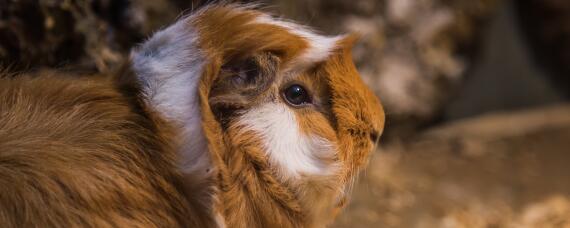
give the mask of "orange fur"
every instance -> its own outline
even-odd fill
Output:
[[[247,58],[264,52],[277,53],[281,60],[280,70],[289,69],[288,65],[307,47],[305,40],[273,25],[260,25],[251,22],[257,13],[249,11],[233,11],[222,7],[210,9],[205,15],[217,18],[214,26],[198,21],[199,27],[207,34],[215,34],[204,39],[201,44],[208,47],[215,42],[232,41],[223,45],[213,45],[209,52],[209,61],[201,83],[200,92],[205,133],[210,143],[210,152],[213,158],[213,165],[218,169],[216,210],[225,218],[225,222],[228,227],[306,227],[321,226],[332,221],[330,214],[344,204],[343,190],[359,170],[364,167],[373,146],[370,135],[378,135],[383,127],[384,118],[382,109],[377,99],[362,82],[352,62],[350,51],[354,37],[349,37],[339,42],[336,52],[331,55],[330,59],[316,66],[295,79],[311,86],[323,103],[319,110],[299,110],[296,114],[300,120],[299,125],[304,132],[310,132],[336,142],[338,146],[338,158],[343,164],[342,170],[336,178],[295,183],[285,182],[279,179],[275,169],[269,163],[259,142],[259,136],[252,132],[241,129],[236,123],[230,123],[229,130],[223,131],[209,105],[210,91],[224,63],[235,61],[234,57]],[[277,99],[280,84],[287,79],[278,78],[272,87],[260,94],[246,106],[252,107],[264,102]],[[228,31],[219,35],[214,31]],[[326,104],[329,100],[332,95],[332,104]],[[318,207],[326,200],[324,208]],[[221,146],[215,142],[225,141]]]
[[[20,76],[13,79],[0,79],[0,186],[0,224],[4,227],[158,227],[207,226],[210,222],[204,214],[188,201],[191,197],[185,197],[179,175],[174,166],[175,156],[172,143],[175,135],[162,121],[153,118],[152,113],[123,94],[108,81],[95,79],[76,79],[45,75],[39,78]]]

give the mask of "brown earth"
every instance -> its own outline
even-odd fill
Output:
[[[381,147],[372,160],[367,171],[361,175],[360,181],[355,188],[351,203],[333,227],[570,227],[570,104],[514,113],[498,113],[452,123],[431,130],[405,142],[389,144]]]

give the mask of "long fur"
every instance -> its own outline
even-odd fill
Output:
[[[208,226],[208,216],[194,206],[199,205],[192,202],[185,191],[175,164],[175,151],[170,141],[177,136],[161,120],[153,119],[151,112],[116,89],[111,82],[104,80],[80,80],[54,76],[44,76],[37,78],[21,76],[12,79],[0,79],[0,186],[0,223],[2,227],[199,227]]]

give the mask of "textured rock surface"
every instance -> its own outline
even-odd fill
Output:
[[[125,59],[130,48],[157,29],[170,23],[185,9],[190,8],[192,2],[179,0],[155,0],[151,1],[135,0],[0,0],[0,67],[8,67],[13,70],[21,70],[34,69],[42,67],[69,68],[101,72],[109,71],[119,63]]]
[[[560,87],[560,89],[566,93],[567,97],[570,97],[570,7],[570,1],[564,0],[517,0],[517,6],[521,28],[523,28],[528,41],[531,45],[536,56],[535,58],[544,68],[548,69],[554,83]]]
[[[97,9],[106,10],[111,10],[112,6],[91,4],[86,1],[53,1],[43,0],[37,1],[25,0],[21,1],[5,0],[0,0],[0,50],[0,62],[4,67],[8,66],[17,69],[22,69],[41,66],[60,67],[78,64],[83,64],[103,71],[107,70],[110,64],[119,62],[123,57],[119,50],[127,48],[119,42],[120,36],[137,36],[136,33],[117,34],[116,29],[123,25],[116,24],[111,26],[112,19],[96,13]]]

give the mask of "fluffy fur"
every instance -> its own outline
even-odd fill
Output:
[[[113,83],[106,80],[82,80],[46,75],[39,78],[21,76],[14,79],[0,79],[0,186],[0,224],[5,227],[203,227],[209,224],[208,217],[191,199],[185,191],[175,164],[176,153],[170,140],[176,138],[171,129],[160,120],[152,119],[151,112],[114,88]]]
[[[361,168],[365,165],[374,142],[383,127],[384,115],[378,100],[362,82],[353,64],[350,51],[354,37],[324,37],[306,30],[299,31],[302,27],[278,21],[256,11],[223,7],[214,7],[200,13],[199,19],[190,23],[200,34],[200,46],[208,56],[206,66],[199,89],[205,135],[210,142],[224,141],[224,144],[209,144],[209,151],[217,173],[214,209],[223,216],[227,227],[321,227],[332,221],[332,214],[343,204],[347,187]],[[258,62],[258,67],[262,73],[250,83],[257,85],[258,90],[251,91],[238,85],[229,90],[216,91],[216,85],[233,79],[223,74],[226,65],[243,62],[250,58],[256,59],[265,52],[278,57],[277,63]],[[281,96],[281,90],[290,83],[302,83],[312,92],[314,100],[313,105],[303,108],[294,108],[286,105]],[[314,48],[316,40],[335,40],[334,44],[325,48]],[[298,126],[289,126],[290,129],[277,129],[292,120],[285,119],[278,123],[277,116],[294,119]],[[280,140],[303,145],[275,144],[276,131],[281,133]],[[335,151],[323,151],[323,146],[314,146],[317,142]],[[271,106],[275,107],[271,114],[263,115],[259,111],[270,112]],[[297,159],[310,162],[290,164]],[[319,169],[326,172],[309,172]],[[268,126],[268,122],[280,125]],[[264,81],[272,82],[268,87]],[[287,157],[282,153],[291,153]],[[221,112],[218,106],[224,107]],[[305,56],[321,56],[311,58]]]
[[[355,39],[351,36],[330,37],[319,35],[304,27],[277,19],[248,7],[232,5],[215,5],[200,10],[157,33],[133,52],[130,60],[120,72],[107,79],[70,79],[54,76],[38,78],[1,79],[0,85],[0,182],[9,188],[0,188],[0,223],[10,226],[51,227],[72,226],[211,227],[320,227],[332,222],[333,216],[345,202],[347,190],[359,170],[364,167],[383,126],[384,116],[378,100],[362,82],[352,62],[350,50]],[[292,84],[302,84],[309,92],[313,102],[300,107],[292,106],[284,100],[282,91]]]
[[[198,34],[186,25],[188,21],[182,20],[155,35],[132,53],[132,67],[140,84],[141,94],[150,106],[154,107],[165,118],[177,125],[183,130],[184,147],[179,151],[183,160],[180,165],[186,174],[206,170],[210,164],[206,150],[206,143],[201,128],[201,115],[199,111],[199,103],[197,97],[198,84],[204,64],[204,55],[196,46]]]
[[[295,113],[284,104],[270,103],[249,110],[241,115],[238,123],[245,131],[249,130],[260,136],[263,143],[262,147],[271,163],[276,166],[282,180],[299,179],[303,176],[327,176],[332,175],[336,172],[335,157],[336,149],[328,140],[316,135],[305,135],[300,131]],[[247,134],[246,131],[241,134]]]

